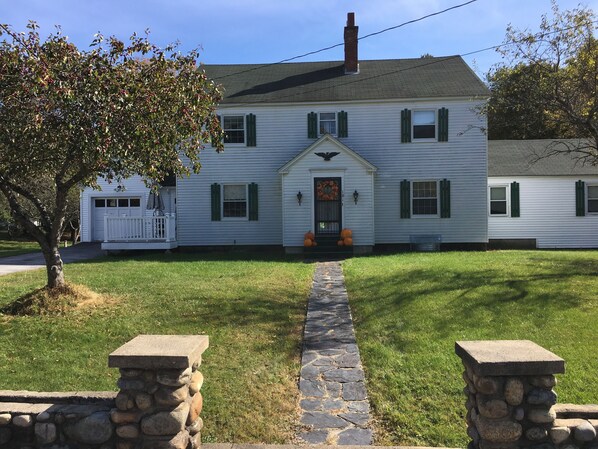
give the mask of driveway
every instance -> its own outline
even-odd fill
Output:
[[[42,253],[30,253],[14,256],[0,258],[0,276],[17,272],[45,268],[45,262]],[[80,243],[74,246],[66,248],[62,248],[60,252],[63,262],[68,263],[95,258],[103,255],[100,243]]]

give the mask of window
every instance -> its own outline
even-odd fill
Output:
[[[105,199],[95,199],[95,206],[96,208],[103,207],[101,208],[105,207]]]
[[[223,197],[222,210],[224,218],[243,218],[247,217],[247,186],[244,184],[240,185],[223,185]]]
[[[222,127],[225,135],[224,139],[224,143],[245,143],[245,136],[244,115],[224,115],[222,121],[223,119]]]
[[[598,185],[588,185],[587,190],[587,213],[598,213]]]
[[[490,215],[507,216],[508,214],[507,190],[507,186],[495,186],[489,188],[490,192],[489,196],[490,198]]]
[[[413,111],[413,132],[412,130],[413,139],[436,139],[436,114],[434,110],[426,110],[424,111]]]
[[[321,135],[326,134],[330,134],[335,136],[337,134],[336,113],[332,112],[328,112],[324,113],[319,113],[319,134]]]
[[[414,181],[412,184],[412,205],[413,215],[438,215],[438,206],[437,181]]]

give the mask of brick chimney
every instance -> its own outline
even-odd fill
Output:
[[[345,70],[345,74],[356,74],[359,72],[358,55],[358,26],[355,26],[355,16],[354,12],[349,12],[347,15],[347,24],[344,30],[344,45],[345,59],[344,64]]]

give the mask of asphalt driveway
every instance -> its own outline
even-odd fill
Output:
[[[43,256],[41,252],[37,253],[30,253],[8,257],[0,258],[0,276],[17,272],[45,268],[45,264]],[[100,243],[80,243],[71,247],[61,249],[60,253],[62,258],[63,262],[67,264],[73,262],[95,258],[104,255],[101,250]]]

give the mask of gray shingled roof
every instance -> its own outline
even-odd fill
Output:
[[[365,60],[359,62],[360,73],[345,75],[343,61],[292,63],[276,64],[265,66],[259,64],[243,65],[203,65],[208,76],[225,87],[225,97],[222,104],[247,103],[270,103],[371,100],[443,97],[464,97],[489,96],[488,89],[463,60],[460,56],[388,60]]]
[[[488,140],[488,176],[554,176],[577,175],[598,175],[598,167],[581,164],[568,154],[562,154],[552,156],[533,162],[535,155],[542,155],[550,145],[561,141],[575,143],[580,139],[564,139],[560,140],[545,139],[541,140]]]

